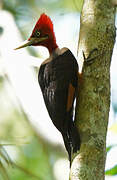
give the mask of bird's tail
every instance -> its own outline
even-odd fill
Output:
[[[65,130],[62,134],[65,146],[69,156],[70,165],[71,167],[71,159],[72,153],[73,153],[77,152],[80,148],[80,136],[74,122],[72,118],[72,116],[69,116],[67,119],[68,124],[67,125],[67,130]]]

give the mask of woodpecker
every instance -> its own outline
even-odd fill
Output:
[[[43,62],[40,67],[38,77],[38,81],[41,88],[42,93],[47,110],[52,121],[56,128],[61,132],[67,152],[69,157],[70,163],[71,165],[71,158],[72,152],[74,153],[78,151],[80,148],[80,137],[77,129],[74,122],[73,112],[74,110],[74,102],[76,97],[78,84],[78,65],[77,61],[72,53],[68,48],[64,48],[60,49],[59,48],[56,42],[56,39],[53,27],[53,24],[50,18],[44,12],[40,17],[35,26],[29,39],[22,45],[15,49],[25,48],[23,47],[32,46],[43,46],[47,48],[49,52],[50,56],[50,57]]]

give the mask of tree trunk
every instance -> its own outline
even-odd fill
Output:
[[[106,138],[108,121],[110,104],[110,65],[113,48],[115,40],[115,11],[114,4],[111,4],[111,0],[84,0],[84,3],[81,15],[80,40],[79,41],[78,52],[79,62],[83,61],[82,51],[84,51],[86,58],[95,47],[99,50],[91,53],[91,57],[97,57],[92,60],[91,64],[84,63],[81,76],[80,78],[78,94],[76,109],[76,122],[81,138],[81,146],[80,151],[75,157],[73,160],[70,173],[70,180],[104,180],[105,174],[106,146]]]

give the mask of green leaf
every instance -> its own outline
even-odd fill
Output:
[[[106,175],[112,175],[110,176],[117,175],[117,165],[114,166],[114,167],[110,169],[105,172]]]
[[[113,144],[115,145],[111,145],[106,148],[106,152],[109,152],[113,147],[117,146],[117,144]]]
[[[9,176],[6,169],[1,161],[0,162],[0,173],[4,180],[10,180],[9,177]]]

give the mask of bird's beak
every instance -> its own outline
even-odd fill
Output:
[[[32,42],[28,40],[27,40],[23,42],[23,44],[13,50],[17,50],[28,46],[32,45]]]
[[[34,38],[29,38],[29,40],[24,41],[23,44],[13,50],[16,50],[29,46],[37,44],[49,38],[47,37],[49,36],[44,36],[46,37]]]

